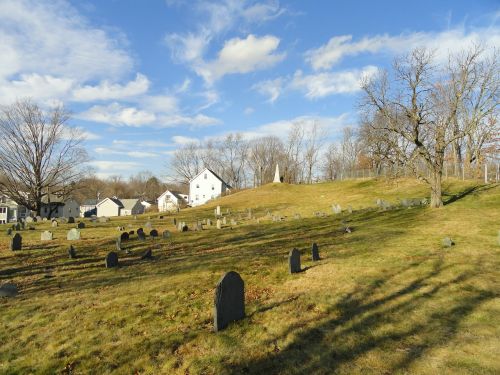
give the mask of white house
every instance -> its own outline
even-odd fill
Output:
[[[97,203],[96,207],[97,211],[97,216],[100,217],[107,216],[105,217],[135,215],[144,213],[144,207],[141,203],[139,199],[119,199],[114,197],[112,198],[106,198],[101,201]]]
[[[81,205],[80,208],[80,216],[83,217],[89,217],[92,215],[96,215],[97,213],[96,204],[97,206],[98,200],[96,199],[85,199]]]
[[[205,203],[210,200],[220,196],[224,192],[230,189],[230,186],[225,182],[215,173],[211,170],[206,168],[190,181],[189,196],[189,204],[192,206],[197,206]]]
[[[8,197],[4,195],[0,194],[0,224],[4,224],[17,221],[19,218],[23,218],[29,215],[29,211],[23,206],[19,205]]]
[[[181,192],[171,190],[167,190],[157,199],[158,203],[158,208],[159,212],[174,211],[186,205],[188,200],[188,195],[180,193]]]

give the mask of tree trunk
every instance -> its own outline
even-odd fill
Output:
[[[439,208],[443,206],[442,195],[442,171],[433,171],[432,175],[431,184],[431,200],[430,207],[433,208]]]

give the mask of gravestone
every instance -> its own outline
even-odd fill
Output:
[[[29,217],[26,217],[25,221],[27,222],[25,223],[32,223],[34,221],[32,217],[31,216],[27,216]]]
[[[298,249],[294,248],[294,249],[290,251],[288,261],[289,259],[289,269],[290,273],[298,273],[301,271],[300,258],[300,253]]]
[[[201,221],[197,221],[196,225],[195,226],[195,230],[198,231],[202,231],[203,229],[202,223]]]
[[[6,233],[8,236],[12,235],[12,228],[8,228],[6,232]]]
[[[18,233],[17,233],[11,238],[10,247],[12,251],[22,250],[22,236]]]
[[[212,225],[212,223],[210,219],[207,219],[207,225],[210,226]]]
[[[150,223],[149,221],[145,223],[145,228],[151,229],[152,227],[151,221]]]
[[[159,218],[160,220],[164,218],[164,216],[159,216]]]
[[[53,233],[49,231],[45,231],[41,233],[41,241],[51,241],[53,238]]]
[[[227,225],[227,221],[226,217],[223,217],[222,222],[223,225]]]
[[[313,243],[312,248],[312,261],[318,261],[320,260],[319,251],[318,247],[316,243]]]
[[[75,218],[70,216],[69,218],[68,216],[68,223],[71,224],[75,223]]]
[[[111,220],[107,217],[100,217],[99,220],[100,223],[106,223],[110,221]]]
[[[120,239],[122,241],[130,240],[129,239],[129,233],[125,232],[123,232],[122,234],[121,232]]]
[[[182,231],[183,227],[182,222],[179,222],[177,226],[177,230],[180,232]]]
[[[68,223],[68,219],[64,217],[61,217],[60,220],[61,223],[64,224]]]
[[[42,217],[42,222],[47,222],[48,220],[45,216],[43,219]]]
[[[15,228],[13,228],[17,231],[20,231],[21,229],[21,225],[19,222],[15,224]]]
[[[230,220],[232,226],[236,226],[237,224],[236,220],[233,218],[231,218],[231,222]]]
[[[155,229],[154,229],[150,231],[150,236],[154,238],[157,237],[158,237],[158,231]]]
[[[36,216],[36,220],[34,221],[38,222],[42,222],[42,217],[38,215]]]
[[[456,244],[453,242],[451,238],[447,237],[442,240],[442,246],[446,248],[452,247],[452,246]]]
[[[25,228],[25,224],[24,220],[21,219],[21,229],[24,230]]]
[[[215,332],[220,331],[228,326],[232,322],[243,319],[245,315],[244,284],[243,280],[237,272],[232,271],[225,274],[219,281],[216,287],[214,302],[214,328]]]
[[[139,231],[137,232],[138,238],[139,240],[144,241],[146,240],[146,236],[144,232],[143,231],[139,232]]]
[[[115,243],[116,247],[116,250],[119,251],[123,250],[121,244],[122,243],[121,236],[118,236]]]
[[[217,219],[216,225],[217,229],[221,229],[222,225],[221,220],[219,219]]]
[[[175,217],[173,220],[173,224],[176,225],[177,225],[177,221]]]
[[[334,204],[336,205],[332,205],[332,209],[334,214],[340,214],[342,211],[341,206],[338,204]]]
[[[13,297],[17,295],[18,294],[18,290],[16,285],[12,283],[5,283],[7,284],[3,284],[0,288],[0,297]]]
[[[118,253],[112,251],[108,253],[105,259],[105,267],[107,268],[111,268],[118,267]]]
[[[347,210],[349,214],[352,214],[353,210],[351,205],[348,205]]]
[[[182,225],[182,232],[187,232],[189,229],[187,225],[183,222]]]
[[[56,227],[58,227],[58,222],[54,220],[51,222],[51,226],[55,228]]]
[[[143,231],[144,233],[143,228],[138,228],[136,232],[137,232],[137,235],[139,235],[139,233],[143,233]]]
[[[145,251],[141,257],[142,260],[147,259],[152,259],[152,251],[153,250],[149,249]]]
[[[301,215],[297,213],[295,214],[294,215],[294,219],[299,220],[301,219]]]
[[[78,229],[84,229],[85,227],[85,223],[83,222],[79,222],[77,226]]]
[[[74,247],[72,246],[74,245],[70,245],[68,249],[68,255],[69,259],[75,259],[76,257],[76,251]]]
[[[132,235],[133,235],[136,233],[132,230],[128,232],[129,236]]]
[[[79,240],[80,238],[80,232],[78,229],[74,228],[72,229],[70,229],[67,233],[67,240]]]
[[[221,215],[221,210],[220,206],[217,206],[216,209],[216,215],[219,216]]]
[[[163,230],[162,237],[163,239],[167,239],[170,238],[171,234],[170,235],[170,231],[166,230],[164,232]]]

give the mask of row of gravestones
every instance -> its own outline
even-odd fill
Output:
[[[11,239],[10,244],[10,248],[13,252],[14,251],[22,250],[22,236],[18,233],[16,233]],[[80,238],[80,231],[74,228],[67,232],[67,240],[79,240]],[[44,241],[49,241],[53,239],[53,235],[51,231],[45,231],[41,233],[41,240]]]
[[[225,274],[218,282],[215,290],[214,305],[214,330],[217,332],[224,329],[232,322],[240,320],[245,317],[245,312],[244,281],[237,272],[232,271]],[[301,271],[300,258],[300,251],[294,248],[289,254],[289,267],[290,273],[296,273]],[[312,244],[312,260],[316,261],[320,260],[319,253],[319,249],[316,243]]]

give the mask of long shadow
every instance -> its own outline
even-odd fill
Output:
[[[492,184],[488,185],[476,186],[470,187],[458,193],[453,195],[449,198],[443,203],[444,205],[448,205],[457,201],[473,193],[479,192],[483,192],[494,188],[498,185],[496,184]],[[445,196],[449,196],[448,194],[444,193],[443,195]]]
[[[407,372],[412,363],[423,357],[428,351],[444,345],[455,337],[462,322],[481,305],[498,297],[498,293],[468,285],[467,282],[482,271],[480,265],[472,271],[464,271],[445,281],[441,281],[445,272],[453,266],[443,266],[439,259],[430,271],[423,276],[416,278],[397,290],[387,293],[394,278],[405,276],[421,263],[410,265],[395,273],[378,278],[368,285],[359,286],[328,308],[326,319],[312,319],[295,324],[284,331],[268,340],[268,344],[289,340],[289,336],[295,336],[289,345],[262,358],[224,366],[225,373],[237,374],[241,373],[262,374],[328,374],[338,372],[353,372],[360,373],[374,371],[364,368],[363,362],[355,362],[368,353],[378,349],[397,352],[399,348],[404,347],[403,351],[396,360],[384,364],[387,368],[382,373]],[[429,302],[453,293],[459,285],[467,291],[466,295],[456,299],[453,303],[442,303],[430,314],[424,318],[411,316]],[[373,300],[373,296],[383,295]]]

